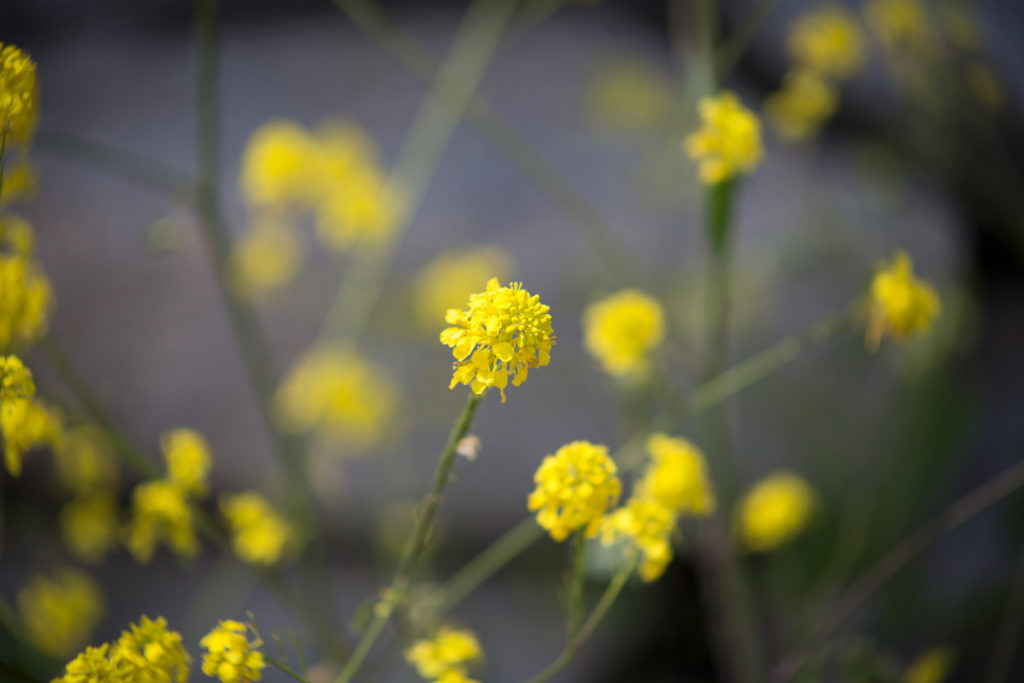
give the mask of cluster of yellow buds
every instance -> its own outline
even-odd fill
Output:
[[[98,647],[89,647],[66,665],[64,676],[54,679],[53,683],[98,683],[138,681],[147,681],[167,683],[185,683],[188,679],[192,659],[183,646],[180,633],[168,630],[166,620],[162,617],[152,620],[143,615],[138,624],[131,624],[129,629],[122,632],[118,640]]]
[[[39,650],[51,656],[63,658],[69,656],[84,645],[104,614],[105,606],[101,589],[94,580],[80,570],[67,568],[56,571],[52,576],[37,575],[17,592],[17,606],[27,637]]]
[[[734,515],[734,530],[740,545],[749,552],[766,552],[781,546],[801,533],[811,520],[815,510],[817,498],[813,490],[803,479],[792,473],[784,472],[774,474],[758,482],[738,503]]]
[[[639,290],[627,289],[589,305],[583,314],[584,346],[598,360],[605,371],[616,378],[625,379],[646,377],[650,368],[650,354],[664,339],[664,311],[659,303]]]
[[[200,640],[200,646],[208,651],[203,657],[202,672],[208,676],[215,676],[223,683],[248,683],[261,680],[263,670],[266,666],[263,655],[259,650],[263,642],[258,636],[250,641],[246,635],[250,627],[243,623],[232,620],[225,620]]]
[[[412,646],[405,651],[405,658],[424,679],[438,683],[477,683],[467,678],[467,664],[482,659],[483,651],[475,635],[470,631],[441,627],[433,638],[417,640]]]
[[[535,474],[536,489],[528,497],[528,509],[537,512],[537,523],[547,531],[555,541],[564,541],[573,531],[580,530],[588,538],[596,535],[606,512],[615,506],[621,493],[621,484],[614,461],[610,458],[606,447],[583,441],[575,441],[561,447],[552,455],[546,456]]]
[[[755,114],[742,105],[734,93],[723,91],[716,95],[702,98],[699,104],[699,112],[702,123],[701,127],[686,138],[684,145],[688,155],[699,164],[698,173],[700,180],[705,184],[714,185],[751,171],[757,166],[763,154],[760,123]]]
[[[221,496],[219,503],[220,510],[232,532],[232,543],[236,554],[243,560],[253,564],[267,566],[276,564],[286,552],[295,543],[294,531],[288,521],[274,509],[264,496],[254,491],[247,491],[236,494],[225,494]]]
[[[0,433],[3,437],[5,466],[12,476],[17,476],[21,473],[23,456],[31,449],[43,446],[59,448],[63,435],[63,416],[35,396],[35,387],[31,372],[16,355],[0,356]]]

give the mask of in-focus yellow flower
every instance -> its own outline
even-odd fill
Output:
[[[28,55],[15,46],[0,43],[0,136],[6,136],[8,141],[28,142],[34,131],[38,116],[35,64]]]
[[[16,405],[31,399],[35,394],[35,385],[31,371],[26,367],[19,357],[12,355],[7,356],[0,356],[0,409],[11,410]]]
[[[699,112],[703,125],[685,139],[685,147],[688,155],[699,164],[699,177],[705,184],[715,184],[729,179],[738,174],[752,171],[758,164],[763,154],[760,132],[760,124],[755,114],[741,104],[735,94],[723,90],[716,96],[702,98],[699,104]]]
[[[686,439],[660,434],[653,434],[647,439],[646,448],[651,458],[651,462],[636,485],[634,495],[656,501],[670,510],[674,514],[688,514],[696,516],[708,516],[715,510],[715,495],[707,474],[706,462],[700,450]]]
[[[262,672],[266,665],[262,654],[259,650],[263,643],[258,637],[250,641],[247,637],[247,625],[233,620],[225,620],[200,640],[200,646],[208,651],[203,655],[202,670],[207,676],[216,677],[223,683],[248,683],[261,680]]]
[[[118,482],[118,467],[110,439],[106,432],[95,424],[82,424],[67,430],[56,453],[56,474],[63,485],[70,491],[80,495],[89,495],[98,491],[109,491],[115,488]]]
[[[138,562],[147,563],[151,560],[158,544],[162,542],[175,552],[186,557],[193,557],[199,553],[199,544],[194,528],[192,511],[185,490],[179,485],[169,481],[160,480],[140,484],[133,492],[133,514],[124,531],[124,543]]]
[[[39,650],[52,656],[65,658],[77,651],[85,644],[104,612],[105,608],[102,592],[96,582],[83,572],[73,569],[60,569],[52,577],[36,576],[24,587],[18,591],[17,602],[19,611],[27,636]]]
[[[130,630],[123,631],[119,639],[112,647],[109,656],[114,672],[112,681],[156,683],[186,683],[192,659],[183,646],[180,633],[168,630],[166,621],[162,616],[153,621],[143,615],[138,624],[130,624]]]
[[[264,124],[251,135],[244,150],[241,165],[240,184],[243,197],[250,206],[273,208],[285,208],[295,204],[308,205],[311,201],[310,192],[315,183],[310,180],[315,170],[317,157],[317,146],[307,131],[297,124],[285,121],[276,120]]]
[[[638,290],[628,288],[587,306],[583,314],[584,344],[589,352],[597,358],[606,372],[618,378],[645,375],[649,369],[649,355],[664,339],[664,314],[660,303]]]
[[[415,281],[414,292],[416,309],[420,323],[431,330],[436,330],[437,320],[443,317],[447,311],[460,305],[465,301],[466,292],[471,291],[494,275],[501,281],[507,279],[512,273],[514,262],[510,254],[499,248],[489,246],[449,251],[442,253],[421,270]]]
[[[248,491],[243,493],[222,495],[219,503],[221,512],[231,528],[233,548],[238,556],[246,562],[262,565],[271,565],[276,563],[293,542],[293,530],[287,522],[269,503],[262,495],[254,491]]]
[[[234,287],[243,295],[257,298],[285,285],[294,278],[302,259],[302,248],[299,240],[291,228],[282,221],[264,218],[251,225],[234,244],[230,264]]]
[[[63,417],[60,412],[38,399],[5,404],[4,410],[0,410],[0,431],[3,435],[5,464],[11,475],[16,477],[20,475],[24,455],[32,449],[46,447],[59,450],[63,435]]]
[[[73,555],[88,563],[97,564],[116,546],[118,539],[118,516],[115,498],[112,493],[98,492],[68,502],[60,510],[60,524],[64,542]]]
[[[330,249],[341,252],[350,250],[360,242],[379,242],[389,237],[399,225],[402,215],[402,196],[390,180],[375,168],[364,168],[333,192],[323,198],[317,212],[316,228],[322,242]]]
[[[935,55],[939,48],[939,42],[930,17],[930,12],[920,0],[865,0],[864,11],[869,23],[883,45],[893,55],[906,55],[921,58],[929,58]]]
[[[587,94],[587,114],[599,127],[628,133],[643,132],[655,132],[672,117],[674,109],[674,95],[666,79],[651,64],[638,60],[622,59],[608,65],[598,73]]]
[[[179,428],[164,433],[161,437],[161,448],[167,467],[168,479],[182,488],[187,493],[196,497],[204,497],[208,492],[207,477],[211,467],[210,447],[202,435],[193,430],[184,428]]]
[[[66,665],[64,675],[55,679],[50,683],[111,683],[120,679],[114,678],[115,672],[114,668],[108,657],[108,653],[110,646],[107,642],[98,647],[88,647]]]
[[[442,681],[449,683],[456,681],[465,681],[466,669],[467,664],[483,658],[483,651],[475,635],[470,631],[441,627],[433,639],[423,639],[415,641],[412,646],[405,651],[405,658],[424,679]]]
[[[885,335],[899,340],[927,331],[936,317],[940,314],[941,306],[938,296],[931,284],[915,277],[912,262],[908,254],[902,250],[897,252],[891,262],[882,264],[872,281],[868,298],[868,313],[866,341],[869,349],[876,350]]]
[[[358,448],[366,448],[380,442],[392,424],[399,401],[399,387],[384,369],[357,354],[324,347],[315,348],[302,357],[289,374],[275,396],[275,413],[282,427],[295,433],[315,430],[320,436]]]
[[[901,679],[901,683],[942,683],[947,680],[952,669],[955,655],[951,649],[944,647],[936,647],[923,652],[907,667]]]
[[[765,99],[763,107],[766,118],[779,135],[789,140],[800,140],[813,137],[825,122],[832,116],[836,109],[838,97],[835,87],[814,71],[805,69],[798,69],[789,72],[785,77],[782,88]]]
[[[848,77],[863,65],[864,58],[864,36],[853,14],[840,5],[828,2],[801,15],[794,23],[788,36],[787,47],[794,61],[825,76],[840,79]]]
[[[575,529],[581,529],[586,537],[595,537],[605,513],[616,505],[621,492],[621,484],[614,461],[610,458],[606,446],[576,440],[559,448],[554,455],[547,455],[533,477],[537,486],[528,499],[528,510],[536,511],[538,524],[549,532],[554,541],[564,541]]]
[[[506,388],[510,379],[516,387],[526,380],[529,368],[546,366],[550,361],[550,351],[555,342],[548,305],[540,304],[539,297],[523,289],[521,283],[515,282],[506,287],[500,286],[497,278],[490,278],[484,292],[471,294],[468,308],[464,310],[448,309],[445,321],[452,326],[441,332],[440,342],[452,348],[456,362],[450,390],[458,384],[469,385],[474,393],[481,394],[491,386],[499,388],[504,403]]]
[[[743,547],[750,552],[763,552],[772,550],[784,544],[802,532],[812,517],[816,503],[815,493],[804,480],[791,473],[777,473],[766,478],[755,485],[738,504],[735,512],[734,523],[738,539]]]
[[[49,282],[33,255],[33,238],[31,228],[25,219],[14,216],[0,216],[0,350],[29,345],[39,339],[46,332],[52,301],[52,290]]]
[[[626,504],[606,516],[602,521],[600,530],[602,545],[611,545],[625,539],[642,554],[642,560],[639,567],[641,577],[644,581],[653,582],[663,574],[672,558],[671,535],[675,527],[675,516],[672,510],[654,499],[635,496],[629,499]]]

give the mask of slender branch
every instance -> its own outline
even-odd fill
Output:
[[[717,49],[714,56],[714,66],[716,77],[719,81],[725,80],[737,65],[771,12],[775,9],[780,0],[759,0],[754,8],[744,17],[742,22],[734,31],[726,42]]]
[[[264,661],[281,671],[300,683],[310,683],[309,680],[285,664],[266,655],[264,655]]]
[[[1005,612],[994,646],[985,681],[987,683],[1000,683],[1007,680],[1019,638],[1021,627],[1024,622],[1024,546],[1021,547],[1013,580],[1007,600]]]
[[[585,571],[585,541],[582,530],[578,530],[573,534],[572,545],[572,561],[568,595],[567,624],[567,641],[571,641],[578,634],[583,616],[584,603]]]

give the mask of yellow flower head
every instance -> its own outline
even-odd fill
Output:
[[[709,516],[715,509],[715,495],[707,474],[706,462],[700,450],[686,439],[653,433],[648,439],[645,446],[652,460],[635,487],[634,495],[656,501],[674,514],[689,514],[697,516]]]
[[[172,482],[160,480],[140,484],[133,492],[133,516],[124,531],[124,539],[129,551],[140,563],[148,563],[152,558],[158,544],[162,542],[175,552],[186,557],[193,557],[198,554],[199,544],[194,528],[192,511],[184,488]]]
[[[863,64],[865,51],[863,34],[853,14],[840,5],[830,2],[819,6],[800,16],[791,28],[787,44],[790,55],[796,62],[823,75],[840,79],[848,77]]]
[[[62,507],[60,513],[60,525],[65,544],[75,557],[91,564],[97,564],[116,546],[118,539],[118,516],[115,498],[111,493],[99,492],[80,498],[76,498]]]
[[[216,677],[223,683],[248,683],[261,680],[262,676],[261,670],[266,666],[262,654],[258,648],[262,646],[262,641],[258,638],[247,640],[247,626],[241,622],[230,620],[225,620],[200,640],[200,646],[208,651],[203,657],[202,670],[207,676]]]
[[[813,137],[824,123],[835,111],[838,98],[835,87],[813,70],[798,69],[789,72],[785,77],[782,88],[768,97],[763,106],[766,118],[779,135],[789,140],[800,140]]]
[[[866,0],[864,10],[868,21],[882,43],[891,53],[926,58],[934,56],[939,48],[939,41],[930,18],[930,12],[920,0]]]
[[[901,339],[927,331],[936,317],[940,314],[941,306],[938,296],[931,284],[915,277],[911,259],[905,251],[898,251],[890,263],[883,263],[872,281],[868,297],[867,344],[870,349],[875,350],[884,336]]]
[[[105,431],[93,424],[83,424],[67,430],[59,448],[56,452],[56,472],[59,480],[70,491],[80,495],[88,495],[98,491],[108,491],[117,487],[118,477],[117,463],[109,437]]]
[[[37,184],[36,173],[32,166],[26,161],[19,160],[12,163],[5,170],[3,181],[2,195],[0,195],[0,208],[17,201],[30,199],[34,196]]]
[[[734,522],[739,541],[745,549],[751,552],[761,552],[773,550],[801,533],[812,517],[816,503],[816,497],[812,489],[803,479],[788,473],[778,473],[764,479],[754,486],[737,505]]]
[[[626,504],[606,516],[602,521],[600,530],[602,545],[610,545],[626,539],[642,556],[642,561],[639,568],[641,579],[650,582],[660,577],[664,572],[672,558],[671,535],[675,527],[675,516],[672,510],[654,499],[635,496],[629,499]]]
[[[108,657],[110,646],[107,642],[98,647],[88,647],[65,666],[65,675],[55,679],[50,683],[109,683],[114,680],[114,668]]]
[[[422,326],[435,331],[437,320],[445,315],[446,311],[459,305],[464,301],[466,292],[471,291],[494,274],[501,280],[506,279],[513,269],[513,259],[507,252],[495,247],[480,247],[442,253],[423,269],[416,278],[414,292],[417,313]]]
[[[52,290],[48,280],[33,256],[33,240],[31,228],[23,218],[9,216],[0,216],[0,350],[31,344],[43,335],[47,328],[52,301]]]
[[[237,555],[246,562],[261,565],[274,565],[293,542],[293,530],[287,522],[268,502],[262,495],[252,490],[234,495],[223,495],[220,499],[220,510],[231,528],[233,546]]]
[[[257,298],[285,285],[294,278],[302,259],[301,243],[290,227],[281,221],[264,218],[256,222],[245,231],[233,246],[230,265],[234,286],[241,295]]]
[[[17,593],[18,608],[27,635],[34,645],[47,654],[62,658],[70,656],[84,645],[102,616],[105,609],[102,593],[98,585],[87,575],[75,569],[63,569],[56,572],[53,577],[36,576]]]
[[[208,491],[207,477],[211,467],[210,448],[205,439],[198,433],[190,429],[178,428],[165,433],[161,437],[161,447],[167,467],[168,479],[188,493],[198,497],[204,497]]]
[[[365,169],[377,167],[377,153],[373,142],[364,130],[358,125],[352,122],[343,120],[328,120],[318,127],[315,140],[317,148],[316,169],[319,196],[326,196],[349,182]]]
[[[139,623],[130,625],[130,630],[124,631],[111,649],[109,657],[115,673],[112,680],[136,683],[185,683],[188,678],[192,658],[183,647],[180,633],[168,630],[166,621],[162,616],[153,621],[143,615]]]
[[[20,475],[24,455],[32,449],[48,446],[56,450],[61,446],[63,434],[63,418],[60,412],[48,406],[40,400],[31,400],[5,404],[4,410],[0,410],[0,431],[3,435],[5,464],[11,475],[16,477]]]
[[[305,432],[313,429],[327,439],[344,443],[356,448],[366,448],[380,441],[391,425],[399,404],[399,387],[384,369],[352,352],[347,352],[324,347],[312,350],[300,359],[277,392],[275,399],[275,415],[284,429],[294,432]]]
[[[616,505],[621,491],[616,465],[609,456],[605,446],[577,440],[563,446],[553,455],[546,456],[534,477],[536,487],[527,500],[529,510],[537,512],[537,522],[557,541],[565,540],[575,529],[582,529],[587,538],[596,536],[605,513]]]
[[[243,197],[249,205],[281,209],[297,204],[306,205],[310,202],[311,176],[316,166],[317,146],[307,131],[300,126],[290,122],[277,120],[269,122],[256,130],[250,138],[243,153],[240,184]]]
[[[699,177],[705,184],[715,184],[726,180],[738,174],[753,171],[763,155],[760,132],[760,124],[755,114],[741,104],[735,94],[723,90],[717,96],[701,98],[699,112],[703,125],[685,139],[685,150],[693,160],[699,162]]]
[[[648,354],[661,343],[664,337],[664,316],[662,307],[657,301],[637,290],[626,289],[592,304],[583,312],[584,344],[587,350],[598,359],[606,372],[619,378],[646,374],[649,368]]]
[[[450,390],[458,384],[469,385],[474,393],[481,394],[491,386],[499,388],[504,403],[506,388],[510,379],[516,387],[526,380],[529,368],[545,366],[550,362],[550,351],[555,342],[548,305],[540,304],[539,297],[523,289],[521,283],[515,282],[506,287],[500,286],[497,278],[491,278],[487,283],[485,292],[471,294],[468,308],[464,310],[449,309],[444,320],[452,326],[441,332],[440,342],[452,348],[456,362]]]
[[[35,387],[32,373],[23,363],[20,358],[14,355],[0,356],[0,409],[9,410],[17,404],[27,401],[35,395]]]
[[[416,641],[405,653],[405,658],[417,671],[422,678],[429,680],[434,679],[448,683],[456,681],[465,681],[466,664],[483,658],[483,650],[472,631],[442,627],[433,639],[424,639]]]
[[[6,135],[10,141],[27,142],[33,134],[38,116],[35,64],[28,55],[15,46],[0,44],[0,136]]]
[[[318,235],[326,247],[339,252],[349,251],[360,242],[380,242],[391,236],[401,221],[403,209],[401,194],[391,180],[375,168],[367,167],[356,173],[344,183],[322,198],[318,208],[316,224]]]
[[[674,94],[667,80],[649,63],[638,60],[623,59],[608,65],[598,73],[588,92],[588,113],[599,127],[628,133],[641,132],[654,132],[672,117],[674,110]]]
[[[942,683],[947,680],[952,669],[954,660],[954,654],[952,650],[946,647],[935,647],[922,652],[906,669],[901,679],[901,683]]]

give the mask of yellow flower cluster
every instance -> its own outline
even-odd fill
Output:
[[[891,262],[882,264],[872,281],[868,297],[868,311],[866,341],[869,349],[876,350],[885,335],[899,340],[927,331],[936,317],[940,314],[941,306],[937,293],[929,283],[914,277],[912,260],[905,251],[898,251]]]
[[[537,522],[557,541],[564,541],[573,531],[580,529],[586,537],[595,537],[605,513],[616,505],[622,490],[616,467],[605,446],[583,441],[574,441],[559,448],[554,455],[546,456],[535,474],[536,489],[528,497],[528,510],[537,512]]]
[[[459,306],[465,299],[465,294],[495,275],[501,280],[507,279],[512,273],[514,262],[511,256],[500,248],[488,246],[443,252],[422,269],[415,281],[414,292],[417,316],[421,324],[432,331],[436,330],[436,323],[449,309]]]
[[[800,140],[813,137],[821,127],[836,111],[838,100],[838,89],[816,72],[810,69],[801,68],[791,70],[784,79],[782,88],[767,97],[763,105],[765,116],[779,135],[789,140]]]
[[[0,136],[5,137],[10,141],[28,142],[33,134],[38,117],[37,106],[37,92],[35,70],[35,64],[28,55],[15,46],[0,42]]]
[[[118,515],[116,499],[112,493],[101,491],[90,495],[75,498],[62,506],[59,521],[64,542],[73,555],[85,562],[97,565],[118,543]]]
[[[51,577],[35,576],[17,594],[17,604],[27,637],[39,650],[51,656],[63,658],[69,656],[84,645],[106,610],[100,587],[87,575],[76,569],[60,569]]]
[[[397,410],[400,396],[398,385],[384,369],[353,352],[324,348],[314,348],[300,359],[278,390],[275,397],[275,415],[281,426],[290,432],[307,432],[314,429],[320,437],[358,449],[367,448],[379,442],[385,435]]]
[[[208,651],[203,657],[202,670],[207,676],[216,677],[223,683],[248,683],[261,680],[262,672],[266,665],[262,654],[258,648],[262,646],[262,642],[258,637],[251,641],[247,637],[248,627],[243,623],[232,620],[224,620],[200,640],[200,646]]]
[[[671,120],[675,109],[675,96],[667,80],[649,64],[643,61],[623,59],[609,64],[598,73],[587,94],[587,112],[596,125],[601,128],[628,133],[646,133],[655,131]]]
[[[901,683],[942,683],[947,680],[953,667],[954,659],[954,652],[947,647],[934,647],[923,652],[910,663],[900,679]]]
[[[675,519],[670,509],[654,500],[640,497],[631,497],[624,505],[606,516],[601,525],[601,540],[603,545],[610,545],[627,538],[642,554],[643,558],[639,570],[644,581],[654,581],[662,575],[672,559],[671,535],[675,527]]]
[[[483,651],[475,635],[470,631],[441,627],[433,639],[417,640],[405,653],[405,658],[424,679],[441,683],[476,683],[467,678],[466,665],[483,657]]]
[[[656,300],[635,289],[627,289],[587,306],[583,314],[584,344],[587,350],[598,359],[605,371],[619,379],[646,375],[649,369],[649,355],[664,339],[664,315],[662,307]]]
[[[11,215],[1,215],[0,220],[0,350],[28,346],[36,341],[46,332],[52,301],[51,285],[34,256],[34,237],[30,224],[22,218]]]
[[[48,445],[55,448],[60,445],[63,432],[63,419],[59,413],[49,408],[41,401],[34,399],[35,387],[31,373],[18,356],[0,356],[0,433],[3,437],[5,465],[13,477],[21,473],[23,455],[33,448]]]
[[[35,385],[31,371],[26,367],[19,357],[12,355],[7,356],[0,356],[0,410],[11,410],[17,404],[31,399],[35,394]]]
[[[259,565],[272,565],[278,562],[287,549],[294,541],[293,530],[286,520],[276,511],[262,495],[253,491],[249,491],[236,494],[227,494],[222,496],[219,503],[221,512],[231,528],[233,549],[243,561]]]
[[[816,504],[816,495],[809,485],[801,478],[792,473],[775,473],[756,484],[737,505],[734,518],[734,527],[741,546],[749,552],[766,552],[781,546],[802,532],[812,518]]]
[[[55,679],[51,683],[184,683],[188,680],[191,658],[183,646],[181,634],[167,629],[166,621],[162,616],[154,621],[143,615],[139,623],[130,625],[130,630],[124,631],[116,642],[88,648],[65,666],[65,675]]]
[[[60,512],[60,524],[65,544],[76,557],[91,564],[99,563],[116,545],[118,524],[116,500],[118,477],[117,465],[112,453],[113,447],[107,434],[96,425],[82,424],[67,430],[55,455],[56,474],[63,487],[74,494],[74,498],[63,506]]]
[[[211,467],[210,449],[205,439],[194,430],[179,428],[165,433],[161,437],[161,448],[166,462],[168,479],[188,493],[199,498],[205,497],[208,492],[207,476]]]
[[[302,259],[301,245],[293,230],[283,221],[264,217],[253,222],[236,242],[231,253],[230,271],[236,291],[244,296],[258,297],[275,290],[290,282],[298,270]]]
[[[440,333],[440,342],[452,348],[456,362],[450,390],[459,384],[469,385],[474,393],[479,395],[491,387],[499,388],[503,403],[509,379],[517,387],[526,380],[530,368],[546,366],[550,361],[550,351],[555,342],[548,306],[540,303],[539,297],[523,289],[521,283],[515,282],[506,287],[501,286],[496,278],[490,278],[484,292],[471,294],[468,309],[448,309],[445,319],[450,326]]]
[[[706,184],[716,184],[727,180],[739,174],[751,172],[758,164],[763,154],[760,131],[760,124],[755,114],[741,104],[734,93],[723,91],[715,96],[702,98],[699,104],[699,112],[703,125],[685,139],[685,147],[689,156],[699,164],[699,179]]]
[[[934,55],[939,48],[939,41],[927,7],[919,0],[867,0],[864,5],[864,10],[867,20],[883,45],[893,57],[911,56],[928,58]]]

